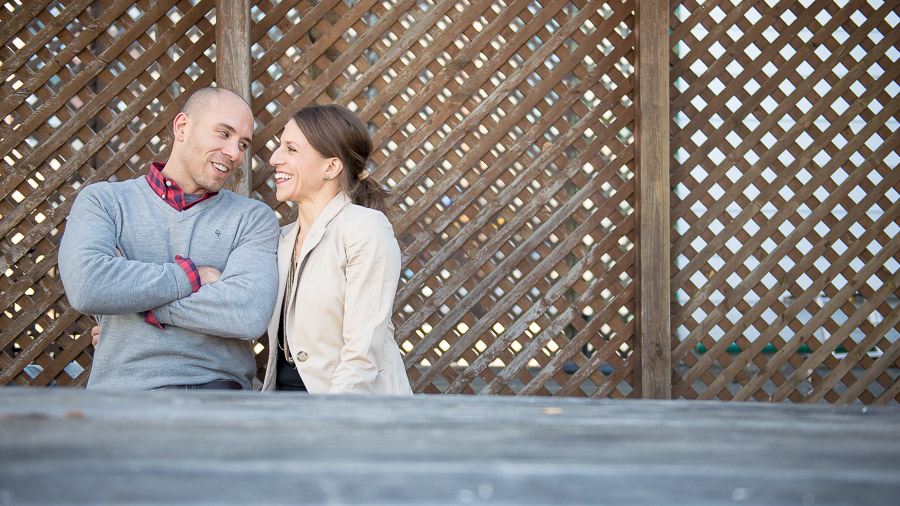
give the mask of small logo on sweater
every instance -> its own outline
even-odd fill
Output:
[[[216,228],[215,233],[217,237],[221,236],[221,232],[217,229]]]

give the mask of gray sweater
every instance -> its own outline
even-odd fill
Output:
[[[264,203],[224,191],[179,213],[152,191],[145,177],[122,182],[92,184],[82,189],[71,208],[59,251],[59,272],[71,307],[85,314],[101,316],[101,333],[88,384],[89,388],[128,389],[150,389],[171,384],[199,384],[221,379],[237,380],[248,389],[257,369],[250,341],[262,336],[272,315],[277,285],[276,247],[279,229],[274,213]],[[176,254],[189,258],[198,266],[212,266],[223,272],[219,281],[203,286],[194,294],[187,274],[175,261]],[[164,331],[144,321],[142,313],[150,309],[164,327]]]

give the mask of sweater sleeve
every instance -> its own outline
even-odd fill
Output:
[[[86,314],[106,315],[138,313],[189,295],[191,291],[191,284],[183,269],[175,262],[160,264],[131,260],[121,256],[117,247],[117,216],[114,210],[115,199],[114,188],[110,183],[98,183],[84,187],[75,200],[68,216],[58,255],[60,275],[70,305],[79,312]]]
[[[344,297],[343,344],[340,354],[340,362],[334,371],[329,393],[372,393],[378,370],[374,357],[388,345],[392,346],[390,328],[394,300],[400,275],[401,257],[399,246],[390,223],[383,214],[378,213],[373,220],[360,223],[344,237],[347,255],[346,280]]]
[[[258,338],[264,333],[273,312],[278,281],[276,256],[279,227],[274,214],[267,206],[260,204],[248,213],[248,222],[237,243],[230,253],[221,276],[217,282],[204,285],[196,292],[188,296],[154,308],[153,313],[158,322],[165,325],[172,325],[216,336],[249,340]]]

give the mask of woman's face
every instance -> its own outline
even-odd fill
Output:
[[[279,202],[290,201],[301,202],[310,198],[322,189],[328,181],[324,179],[329,163],[334,159],[324,157],[310,145],[302,131],[292,118],[286,125],[280,137],[280,145],[271,155],[269,162],[275,169],[276,187],[276,197]]]

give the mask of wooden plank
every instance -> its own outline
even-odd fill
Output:
[[[287,504],[302,496],[304,504],[434,504],[485,503],[526,505],[549,504],[680,504],[703,505],[740,503],[778,505],[892,504],[900,492],[900,440],[896,436],[900,406],[838,406],[672,401],[643,401],[455,396],[417,396],[413,398],[212,392],[100,392],[91,390],[0,388],[0,497],[10,504]]]
[[[669,40],[668,36],[669,8],[667,0],[636,1],[636,45],[637,59],[635,79],[637,89],[636,112],[636,176],[637,185],[636,208],[637,229],[636,324],[635,344],[640,362],[640,381],[634,381],[643,398],[666,399],[671,397],[670,263],[669,166],[669,79],[668,68]]]
[[[242,97],[250,104],[252,100],[250,85],[250,0],[216,0],[216,80],[218,87],[230,90]],[[249,197],[252,189],[251,158],[249,148],[239,170],[234,176],[230,184],[233,192]]]

